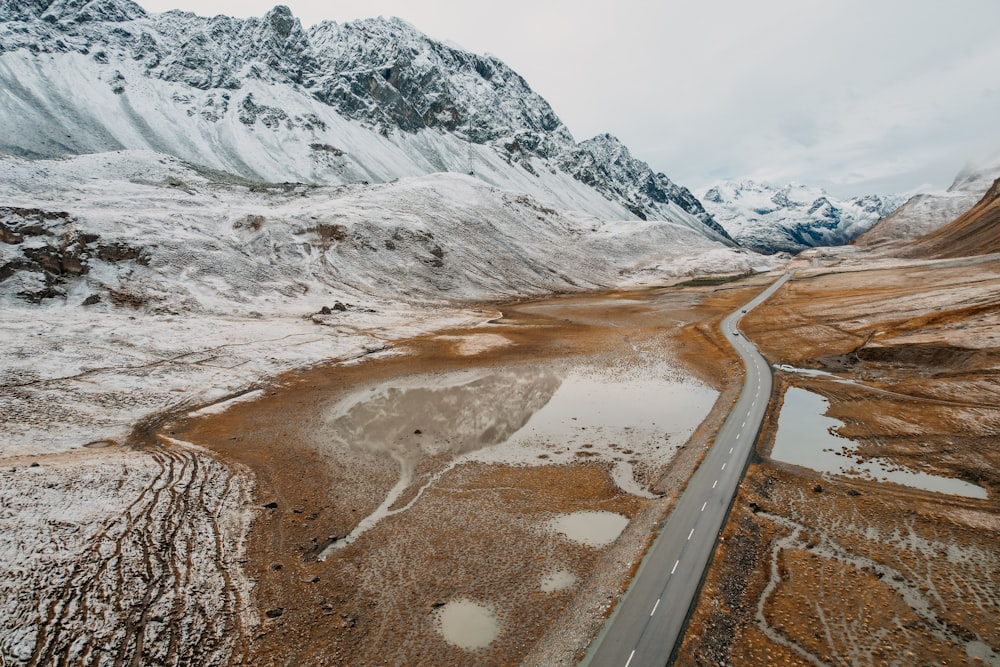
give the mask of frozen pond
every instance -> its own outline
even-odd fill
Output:
[[[436,611],[436,624],[439,631],[448,643],[470,651],[474,651],[486,647],[500,635],[500,623],[493,611],[486,606],[466,599],[461,599],[448,603]]]
[[[778,421],[778,427],[771,455],[773,459],[825,472],[858,478],[881,480],[930,491],[983,499],[987,498],[986,490],[976,485],[961,480],[886,467],[879,458],[873,458],[861,463],[837,453],[846,446],[850,455],[854,442],[835,434],[835,430],[844,424],[838,420],[825,416],[830,404],[825,397],[798,387],[788,387]]]
[[[548,524],[550,528],[579,543],[594,547],[601,547],[611,543],[618,537],[630,521],[627,517],[615,513],[600,511],[581,511],[560,516],[553,519]]]

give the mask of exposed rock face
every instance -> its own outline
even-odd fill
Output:
[[[72,278],[89,274],[91,259],[107,263],[116,263],[131,260],[143,265],[148,264],[148,257],[142,250],[120,242],[108,245],[98,244],[99,235],[82,231],[78,220],[68,213],[29,208],[0,207],[0,287],[6,281],[20,274],[18,296],[27,301],[38,303],[45,299],[66,296],[66,285]]]
[[[702,196],[705,206],[738,243],[761,253],[789,252],[795,253],[810,247],[840,245],[846,244],[894,210],[903,198],[896,196],[870,195],[844,200],[835,199],[821,189],[792,184],[779,188],[747,180],[721,183],[705,191]]]
[[[495,57],[477,55],[434,41],[402,20],[381,18],[344,23],[324,22],[306,30],[286,6],[278,6],[260,18],[201,17],[178,11],[149,15],[130,0],[0,0],[0,85],[13,99],[0,110],[0,124],[10,130],[0,137],[0,152],[27,157],[55,157],[128,149],[149,149],[253,179],[328,184],[380,181],[440,171],[466,172],[492,184],[607,218],[669,220],[700,230],[712,239],[732,242],[692,194],[636,159],[615,139],[605,134],[578,145],[551,107],[515,72]]]
[[[729,235],[688,189],[677,185],[661,173],[654,173],[648,164],[632,157],[626,146],[611,134],[603,134],[579,144],[563,161],[564,167],[576,178],[593,187],[607,196],[624,202],[627,208],[641,219],[657,219],[675,207],[699,219],[722,239],[731,239]]]
[[[344,24],[324,22],[309,32],[320,68],[310,85],[317,98],[337,108],[346,116],[371,123],[380,129],[414,132],[426,128],[437,128],[459,133],[472,142],[480,144],[497,140],[516,141],[521,134],[520,149],[546,154],[545,137],[559,144],[572,141],[568,132],[545,100],[532,91],[524,79],[498,59],[465,52],[433,41],[400,19],[377,19]]]

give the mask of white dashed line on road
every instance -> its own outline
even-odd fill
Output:
[[[726,465],[725,461],[722,465],[721,469],[724,470],[725,470]]]
[[[650,616],[654,615],[657,609],[660,602],[660,599],[658,598],[652,609],[651,613],[650,611]]]
[[[707,501],[705,501],[700,511],[703,512],[705,509],[707,505]]]
[[[717,479],[713,484],[712,487],[714,489],[716,488],[718,481]]]
[[[734,447],[731,447],[729,451],[729,454],[732,454],[734,451]]]
[[[635,653],[635,650],[632,650],[628,659],[626,663],[625,662],[625,667],[629,667],[629,665]]]
[[[694,528],[692,528],[687,539],[689,542],[692,536],[693,536]]]
[[[670,573],[671,575],[674,574],[679,564],[679,560],[677,560],[672,568]]]

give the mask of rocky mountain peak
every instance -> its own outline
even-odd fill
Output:
[[[0,22],[21,21],[25,21],[39,18],[48,8],[52,4],[54,0],[0,0]]]
[[[0,0],[0,55],[10,66],[0,68],[0,87],[16,98],[0,109],[0,123],[9,131],[0,136],[0,151],[36,158],[126,149],[154,150],[251,178],[316,183],[375,181],[437,171],[457,171],[503,187],[515,188],[610,217],[676,221],[731,244],[726,233],[691,193],[633,156],[617,138],[605,133],[578,145],[549,104],[503,61],[433,40],[400,18],[374,18],[340,24],[328,21],[305,30],[288,7],[280,4],[259,18],[203,17],[180,10],[148,15],[130,0]],[[79,97],[87,100],[77,108],[64,102]]]
[[[35,15],[43,20],[51,23],[62,22],[71,23],[104,22],[113,23],[130,21],[146,16],[146,12],[138,5],[130,0],[55,0],[47,3],[34,1],[28,2],[29,6],[44,4],[48,5],[42,13]]]
[[[628,209],[640,219],[655,218],[664,213],[664,209],[674,206],[697,219],[716,234],[718,239],[732,242],[731,237],[714,219],[688,189],[675,184],[664,174],[654,172],[646,162],[634,158],[626,146],[616,137],[606,132],[580,143],[564,158],[563,164],[577,179],[623,201]]]
[[[314,81],[314,93],[318,99],[338,108],[349,117],[372,124],[382,131],[400,130],[414,132],[427,128],[439,128],[459,133],[473,143],[485,143],[511,137],[524,130],[544,134],[559,131],[563,125],[546,101],[534,92],[522,78],[497,59],[471,53],[434,41],[403,20],[396,18],[374,18],[340,24],[325,22],[314,27],[308,34],[321,68]]]
[[[277,5],[264,16],[263,23],[271,27],[274,33],[286,39],[289,38],[294,30],[301,31],[301,24],[293,15],[289,7],[285,5]]]

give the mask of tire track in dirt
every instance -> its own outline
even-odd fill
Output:
[[[12,664],[39,665],[95,665],[119,667],[142,665],[224,665],[246,652],[248,588],[233,570],[242,552],[243,527],[232,515],[243,511],[249,488],[245,473],[225,466],[201,452],[171,443],[161,449],[131,454],[152,460],[154,473],[148,476],[133,501],[92,533],[64,579],[50,590],[36,614],[37,630],[29,660]],[[41,573],[39,581],[61,579],[58,572]],[[120,472],[130,474],[127,462]]]

